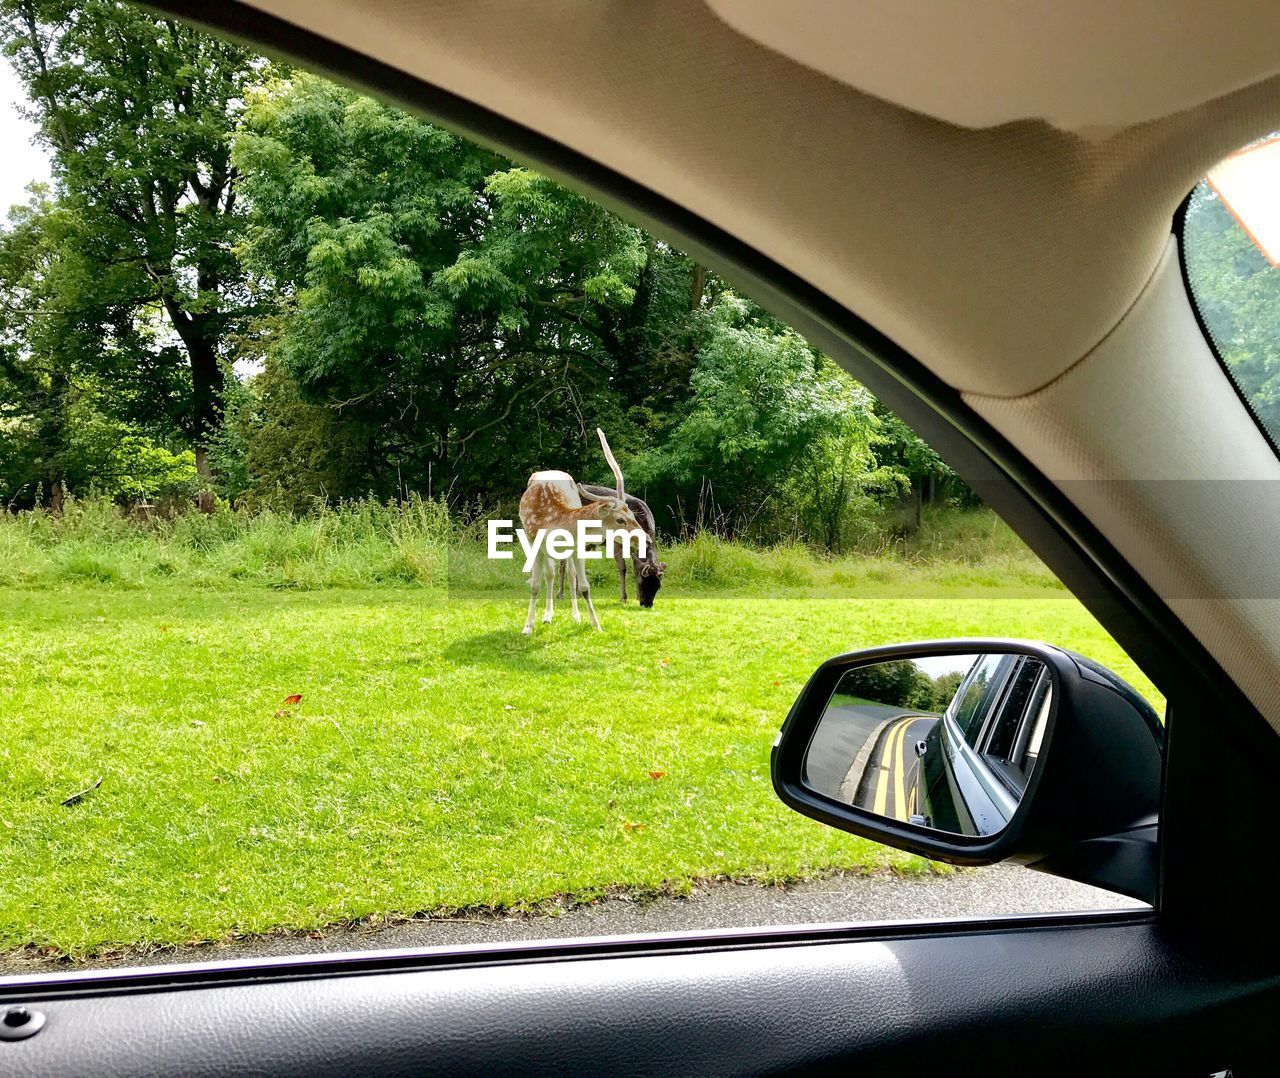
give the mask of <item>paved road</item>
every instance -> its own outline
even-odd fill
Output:
[[[851,803],[880,815],[906,822],[919,811],[917,786],[921,764],[914,751],[915,744],[927,738],[938,720],[937,716],[908,713],[886,725],[862,774],[858,776],[856,765],[850,772],[841,791],[844,795],[856,781],[855,793],[848,799]]]
[[[852,763],[862,752],[867,741],[889,720],[903,714],[902,708],[870,703],[856,704],[829,704],[813,736],[805,763],[805,778],[813,788],[832,797],[837,797]]]
[[[332,929],[316,937],[280,935],[228,944],[184,948],[167,952],[86,963],[77,968],[207,961],[306,953],[464,945],[530,940],[768,925],[948,918],[1083,910],[1141,908],[1139,902],[1014,866],[1000,865],[941,877],[837,876],[784,888],[722,883],[705,886],[688,899],[663,899],[642,903],[617,898],[565,911],[558,916],[484,917],[413,921],[364,929]],[[0,974],[76,968],[43,960],[0,958]]]
[[[916,809],[914,802],[915,771],[918,765],[914,752],[914,743],[927,737],[938,717],[899,707],[870,703],[839,703],[828,706],[815,732],[805,762],[805,780],[818,791],[843,802],[850,803],[882,815],[906,821]]]

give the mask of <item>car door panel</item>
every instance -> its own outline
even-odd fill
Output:
[[[334,1075],[437,1073],[773,1073],[852,1066],[861,1074],[952,1073],[971,1065],[984,1074],[1050,1071],[1066,1060],[1081,1073],[1129,1059],[1124,1074],[1194,1074],[1229,1065],[1241,1069],[1269,1037],[1240,1017],[1263,1012],[1280,998],[1277,980],[1227,957],[1190,966],[1148,916],[1018,919],[1001,926],[855,932],[849,942],[754,946],[704,944],[699,950],[611,958],[604,943],[597,954],[560,961],[503,962],[473,954],[471,967],[265,981],[234,986],[192,986],[25,1002],[46,1012],[47,1026],[30,1040],[0,1045],[0,1071],[22,1075],[89,1073],[104,1076],[178,1073],[193,1076],[239,1073]],[[1133,1046],[1142,1046],[1143,1064],[1132,1066]]]

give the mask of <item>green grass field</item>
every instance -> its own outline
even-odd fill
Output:
[[[859,561],[860,567],[776,570],[766,556],[754,585],[687,550],[673,552],[671,576],[653,611],[621,607],[610,583],[596,590],[604,635],[573,624],[562,606],[553,625],[521,638],[526,594],[516,566],[498,576],[469,549],[453,555],[452,589],[405,585],[412,573],[360,587],[313,587],[221,570],[201,579],[197,557],[223,556],[197,543],[166,581],[152,550],[114,562],[85,539],[80,550],[1,533],[0,633],[0,948],[33,947],[74,956],[383,917],[484,907],[533,908],[558,896],[586,899],[623,887],[640,893],[679,891],[701,877],[786,880],[835,869],[921,871],[926,864],[800,818],[777,802],[768,780],[768,749],[790,703],[812,668],[832,653],[914,638],[993,634],[1046,639],[1095,657],[1152,694],[1151,687],[1080,605],[1025,559],[993,567]],[[358,577],[365,559],[349,553],[328,558]],[[504,591],[463,591],[456,582],[496,583],[506,577]],[[70,807],[60,802],[103,776],[101,786]],[[66,566],[99,566],[99,571],[59,576]]]

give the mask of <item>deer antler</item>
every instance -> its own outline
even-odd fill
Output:
[[[611,450],[604,432],[598,426],[597,431],[605,457],[616,479],[618,496],[619,500],[625,501],[623,474]]]

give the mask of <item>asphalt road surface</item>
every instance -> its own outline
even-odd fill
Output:
[[[914,744],[927,737],[938,716],[875,703],[841,703],[829,705],[815,732],[805,762],[805,780],[819,792],[836,799],[905,822],[916,809],[913,796],[917,763]]]
[[[861,777],[851,774],[846,780],[844,792],[856,781],[856,793],[848,799],[850,803],[884,816],[905,822],[920,810],[917,801],[917,786],[920,763],[914,748],[917,742],[926,739],[938,720],[937,716],[909,713],[887,725],[872,751],[870,759]]]
[[[882,725],[904,713],[902,708],[878,704],[833,704],[828,706],[813,736],[805,763],[805,778],[814,789],[831,797],[837,797],[851,765]]]
[[[839,875],[783,888],[718,882],[700,887],[689,898],[669,898],[640,902],[619,897],[566,910],[558,915],[472,916],[434,920],[415,920],[366,928],[334,928],[315,934],[276,935],[216,945],[203,945],[73,964],[17,955],[0,958],[0,974],[34,973],[62,969],[183,963],[316,953],[471,945],[557,938],[621,935],[774,925],[946,919],[1085,910],[1142,908],[1143,903],[1008,864],[911,879],[890,875],[862,876]]]

